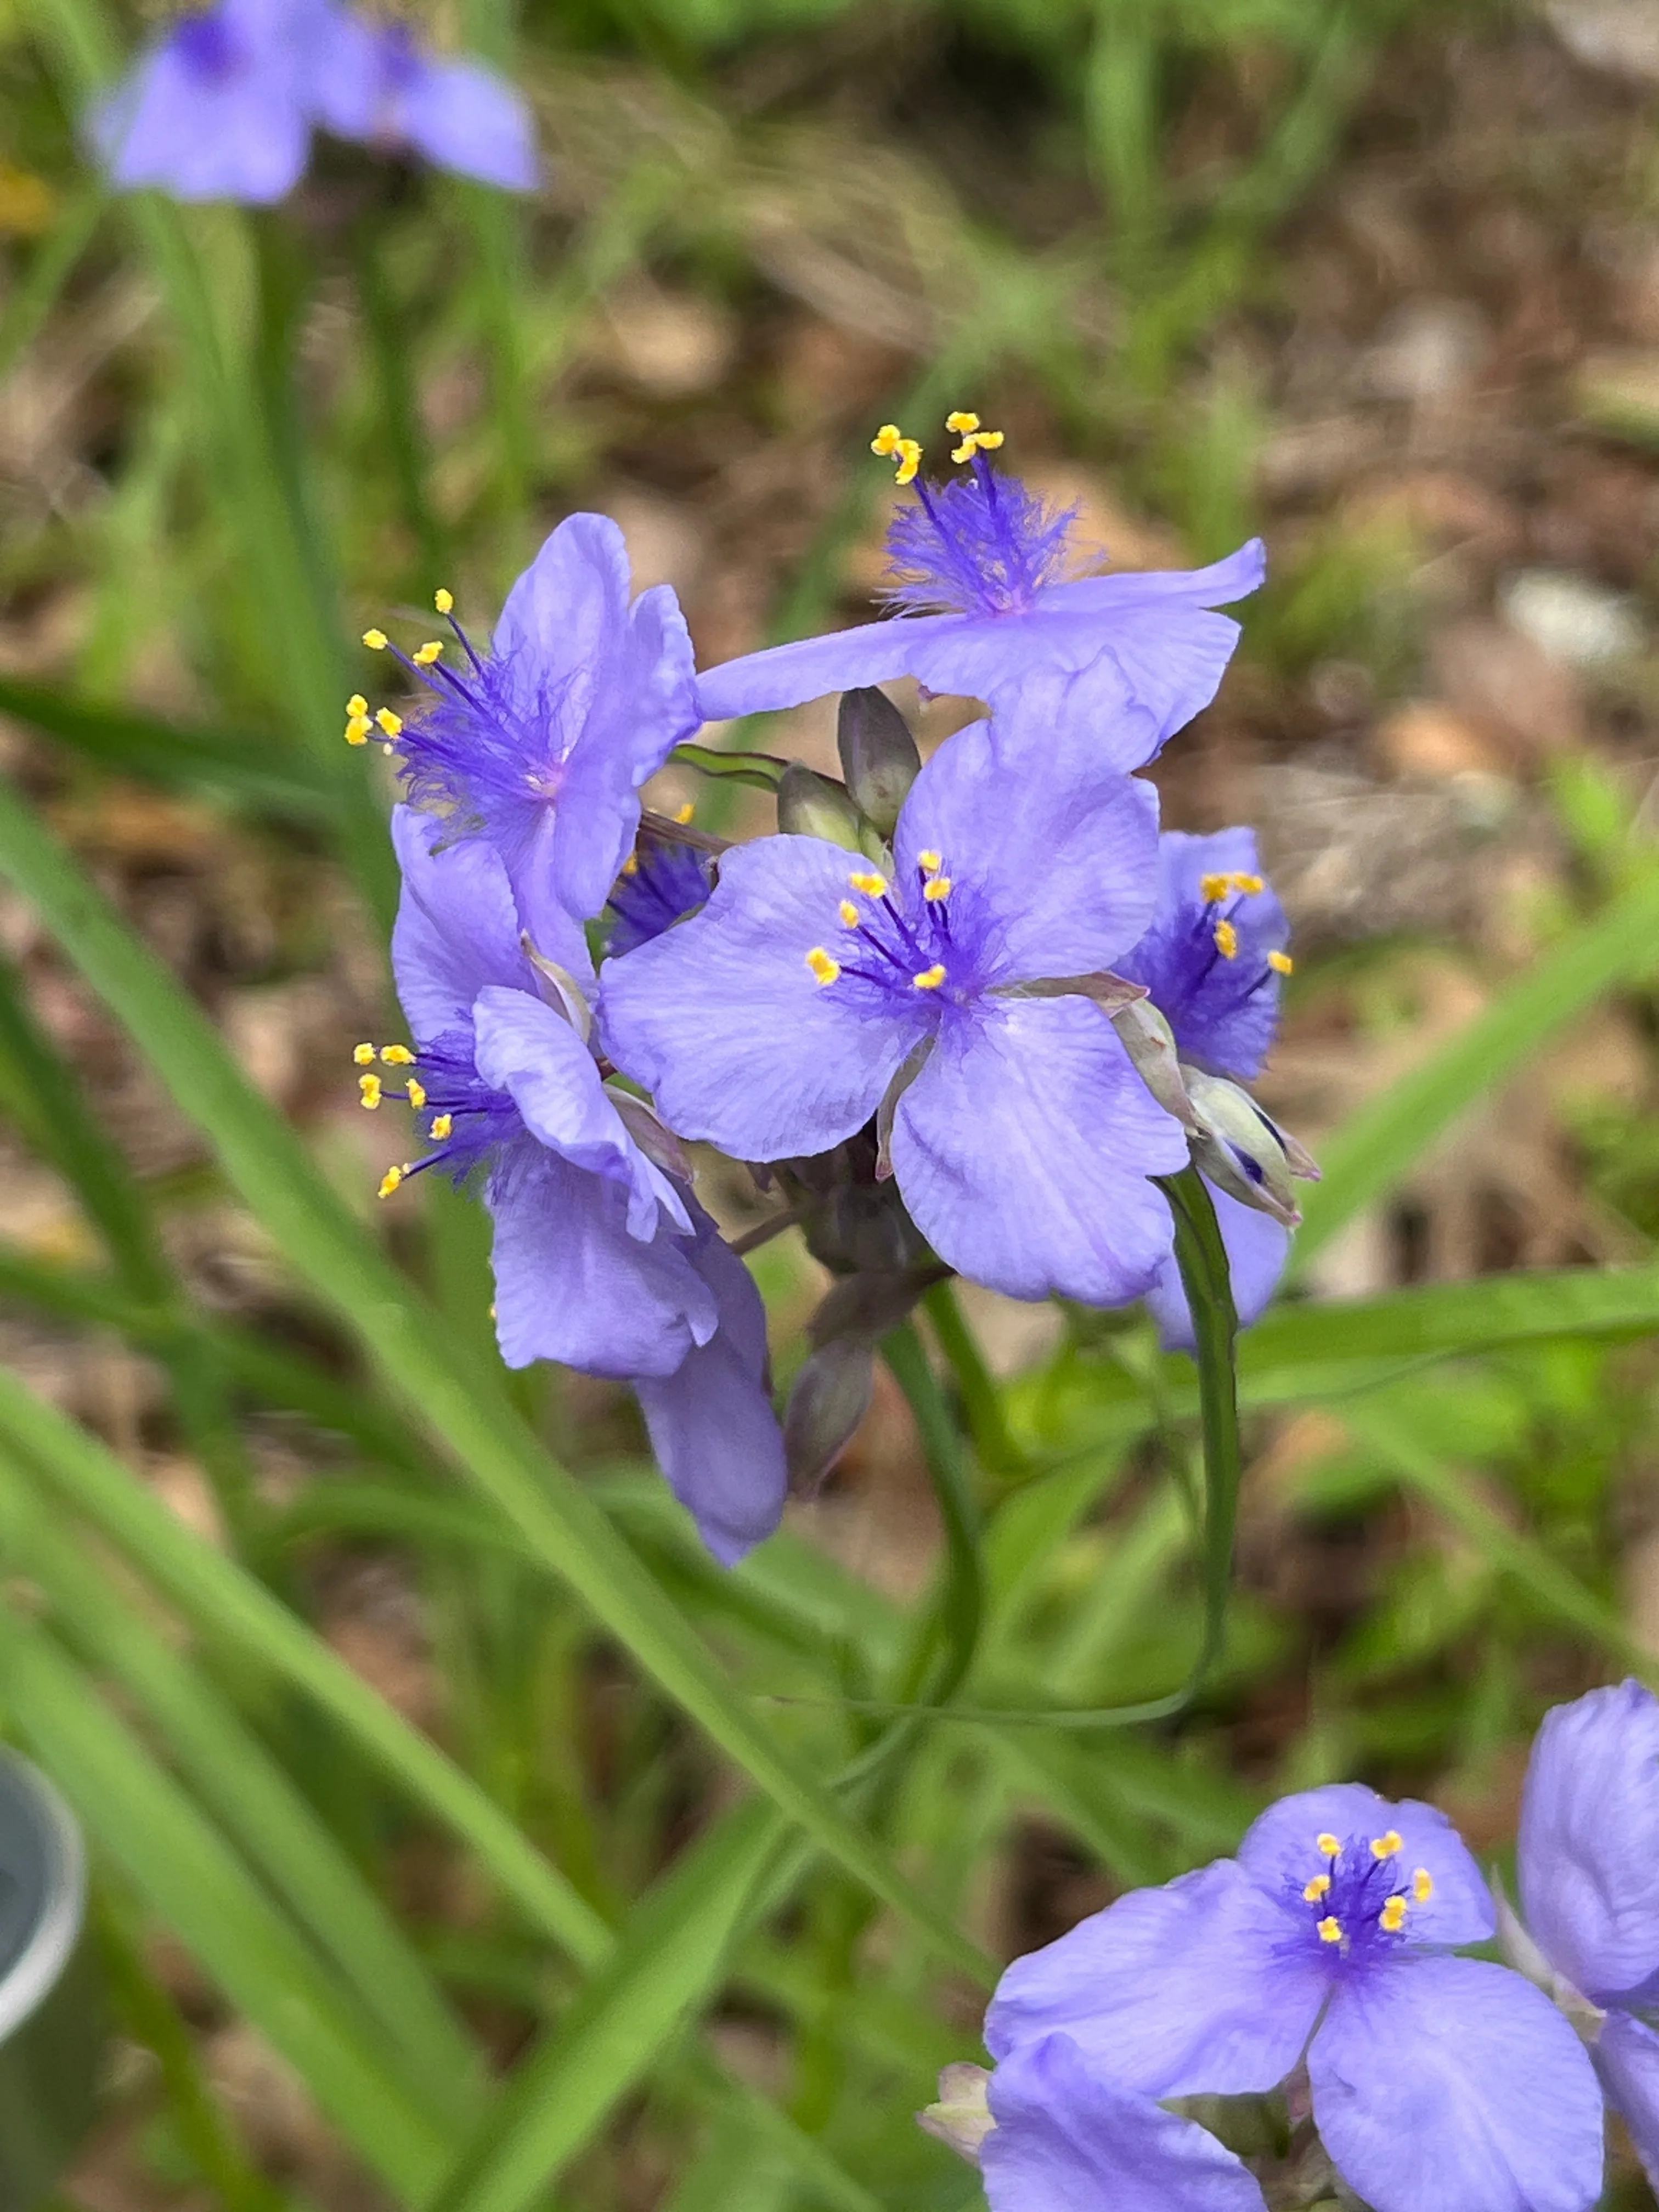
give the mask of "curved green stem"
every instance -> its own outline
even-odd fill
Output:
[[[924,1294],[922,1303],[940,1350],[951,1370],[977,1455],[987,1470],[1003,1476],[1018,1474],[1024,1464],[1024,1455],[1011,1437],[1004,1417],[1000,1394],[977,1340],[957,1301],[953,1280],[937,1283]]]
[[[979,1516],[955,1424],[913,1324],[907,1322],[882,1339],[882,1352],[916,1420],[927,1467],[943,1523],[945,1542],[945,1580],[937,1604],[936,1619],[943,1648],[933,1680],[923,1694],[929,1705],[945,1705],[969,1671],[976,1650],[984,1609],[983,1570],[979,1542]],[[925,1663],[925,1644],[913,1658],[913,1668]]]

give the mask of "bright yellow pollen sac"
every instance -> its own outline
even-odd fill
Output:
[[[899,426],[894,423],[882,425],[871,444],[871,452],[878,458],[890,458],[895,455],[905,441]]]
[[[1305,1886],[1303,1893],[1304,1900],[1310,1903],[1316,1903],[1328,1893],[1332,1886],[1330,1875],[1322,1874],[1312,1877]]]
[[[1431,1876],[1426,1869],[1419,1868],[1413,1872],[1412,1886],[1413,1898],[1419,1904],[1426,1903],[1433,1895],[1434,1883]]]
[[[431,1125],[430,1134],[434,1141],[441,1142],[451,1135],[453,1126],[453,1116],[448,1113],[441,1113],[435,1116]]]
[[[452,611],[455,604],[453,593],[447,587],[438,587],[434,595],[434,608],[441,615],[448,616]]]
[[[366,1110],[374,1110],[380,1105],[382,1096],[382,1080],[376,1073],[365,1073],[358,1079],[360,1092],[360,1103]]]
[[[1206,903],[1214,903],[1226,896],[1231,887],[1231,877],[1225,873],[1206,873],[1200,878],[1199,889],[1201,899]]]
[[[939,989],[946,979],[946,970],[943,963],[936,963],[913,977],[913,987],[920,990],[928,991]]]
[[[1224,919],[1216,924],[1213,934],[1213,940],[1217,950],[1224,959],[1231,961],[1237,957],[1238,940],[1237,929],[1231,922]]]
[[[1281,950],[1274,949],[1267,952],[1267,958],[1269,968],[1278,974],[1289,976],[1294,970],[1294,961],[1291,956]]]
[[[695,813],[695,802],[688,800],[684,802],[677,809],[674,818],[677,823],[681,826],[688,825],[692,820]]]
[[[392,1044],[382,1048],[380,1057],[386,1066],[405,1066],[414,1064],[416,1055],[410,1048],[398,1044]]]
[[[922,455],[922,447],[913,439],[902,441],[898,467],[896,472],[895,483],[900,487],[906,487],[914,481],[919,471]]]
[[[1371,1841],[1370,1847],[1373,1856],[1380,1861],[1397,1856],[1403,1849],[1404,1838],[1397,1830],[1390,1829],[1382,1836]]]
[[[406,1092],[408,1102],[413,1110],[419,1112],[426,1105],[427,1093],[423,1085],[412,1075],[407,1081]]]
[[[442,641],[428,641],[419,647],[411,657],[416,666],[428,667],[438,660],[444,650]]]
[[[932,902],[940,902],[947,898],[952,888],[952,879],[941,874],[933,877],[924,884],[923,894],[925,901]]]
[[[839,918],[844,926],[849,928],[855,927],[860,920],[860,911],[851,900],[842,899],[838,905]]]
[[[1399,1932],[1407,1917],[1407,1901],[1404,1896],[1397,1894],[1389,1897],[1383,1904],[1379,1917],[1379,1924],[1384,1931],[1391,1934]]]
[[[877,872],[859,872],[848,876],[850,887],[874,898],[884,896],[888,889],[887,879]]]
[[[363,1042],[355,1046],[352,1056],[355,1063],[360,1066],[371,1066],[376,1055],[376,1048],[372,1042]]]
[[[394,738],[401,733],[404,725],[401,718],[390,708],[383,708],[377,712],[374,719],[386,738]]]
[[[926,872],[936,872],[943,867],[943,855],[936,850],[928,848],[917,854],[918,864]]]
[[[954,410],[945,418],[945,424],[946,430],[960,436],[979,430],[981,418],[975,413],[966,410]]]
[[[357,715],[351,718],[347,723],[344,732],[345,742],[355,746],[361,746],[368,742],[372,726],[368,715]]]
[[[368,649],[378,652],[386,650],[389,641],[386,634],[377,628],[372,628],[362,633],[362,642]]]
[[[382,1199],[389,1198],[398,1188],[404,1178],[406,1168],[394,1164],[387,1169],[378,1188],[377,1195]]]
[[[366,716],[369,711],[367,698],[360,693],[354,693],[345,704],[348,716],[355,719]]]
[[[1342,1936],[1341,1923],[1334,1916],[1328,1916],[1317,1923],[1316,1931],[1322,1942],[1330,1945],[1340,1942]]]
[[[1235,872],[1232,877],[1232,883],[1237,890],[1242,894],[1250,896],[1261,893],[1265,889],[1265,879],[1259,875]]]
[[[913,481],[918,471],[922,455],[922,448],[917,441],[905,437],[896,424],[890,423],[882,426],[870,445],[872,452],[879,458],[896,459],[899,463],[895,481],[902,487]]]
[[[805,963],[820,986],[830,986],[838,979],[842,972],[840,964],[823,947],[813,947],[805,955]]]
[[[1323,1832],[1318,1835],[1316,1840],[1316,1847],[1322,1856],[1334,1860],[1340,1856],[1342,1847],[1339,1838],[1328,1832]]]

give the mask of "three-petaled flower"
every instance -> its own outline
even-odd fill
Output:
[[[1057,2030],[1070,2036],[1123,2087],[1155,2098],[1267,2092],[1305,2063],[1320,2137],[1342,2179],[1376,2212],[1583,2212],[1600,2195],[1602,2154],[1600,2091],[1583,2048],[1564,2016],[1526,1980],[1500,1966],[1445,1954],[1492,1936],[1495,1907],[1473,1859],[1443,1814],[1422,1802],[1389,1802],[1362,1785],[1344,1784],[1285,1798],[1252,1825],[1235,1859],[1223,1859],[1158,1889],[1136,1891],[1007,1971],[988,2015],[986,2039],[1000,2063]]]

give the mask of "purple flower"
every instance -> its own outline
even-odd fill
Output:
[[[479,1173],[493,1222],[498,1345],[510,1367],[551,1358],[592,1374],[634,1381],[665,1473],[717,1557],[730,1564],[777,1524],[785,1487],[781,1437],[768,1396],[763,1315],[752,1280],[665,1162],[667,1147],[640,1102],[611,1090],[578,1024],[591,972],[580,927],[567,918],[538,966],[524,950],[520,915],[499,856],[478,840],[444,845],[444,823],[401,806],[392,823],[404,886],[392,942],[394,973],[416,1049],[391,1048],[381,1061],[409,1068],[408,1099],[435,1149],[386,1176],[383,1196],[414,1174],[438,1166],[459,1181]],[[379,1103],[382,1078],[363,1077],[365,1103]],[[553,968],[564,980],[542,988]]]
[[[1148,1287],[1170,1246],[1168,1208],[1146,1177],[1184,1165],[1186,1139],[1140,1083],[1111,1024],[1088,997],[1024,989],[1045,979],[1089,979],[1140,936],[1152,915],[1156,874],[1156,796],[1146,785],[1098,769],[1086,731],[1056,733],[1042,776],[1024,776],[1000,759],[990,724],[978,723],[951,738],[921,772],[896,823],[890,873],[817,836],[769,836],[724,855],[715,890],[702,913],[603,969],[599,1022],[616,1063],[650,1090],[672,1127],[758,1163],[816,1155],[838,1146],[877,1115],[908,1214],[943,1261],[975,1279],[1030,1300],[1057,1290],[1094,1304],[1123,1304]]]
[[[712,867],[706,854],[681,844],[653,840],[642,840],[611,890],[609,903],[614,919],[606,949],[611,957],[618,957],[653,939],[706,903],[712,887]]]
[[[1254,592],[1264,575],[1264,549],[1255,539],[1225,561],[1201,571],[1117,574],[1063,581],[1073,514],[1050,510],[1017,481],[994,472],[981,447],[1001,441],[963,416],[950,424],[974,423],[957,452],[972,471],[939,490],[915,477],[916,507],[900,512],[889,533],[893,618],[764,650],[724,665],[698,678],[702,715],[713,720],[794,705],[826,693],[913,676],[929,690],[983,698],[995,711],[1037,674],[1067,678],[1050,694],[1052,708],[1092,726],[1102,763],[1127,770],[1146,764],[1168,738],[1212,699],[1239,633],[1237,622],[1212,611]],[[893,453],[911,444],[884,434],[877,448]]]
[[[1115,2212],[1264,2212],[1261,2190],[1240,2160],[1197,2124],[1164,2111],[1153,2100],[1124,2088],[1066,2034],[1050,2034],[1017,2049],[998,2067],[988,2087],[992,2127],[981,2139],[979,2155],[990,2212],[1076,2212],[1096,2206]]]
[[[528,926],[538,942],[557,927],[550,906],[581,919],[599,915],[631,848],[641,814],[639,789],[696,725],[691,644],[672,589],[659,585],[629,604],[629,568],[622,532],[603,515],[578,514],[559,525],[510,592],[488,653],[480,653],[456,625],[465,665],[453,669],[441,662],[438,641],[401,659],[430,689],[429,701],[392,730],[412,803],[446,813],[452,834],[480,834],[501,854]],[[356,714],[347,733],[366,738],[371,725]],[[370,630],[365,641],[384,646],[384,633]]]
[[[422,50],[403,22],[375,22],[351,12],[331,10],[314,75],[316,119],[333,133],[387,150],[416,152],[436,166],[507,190],[526,191],[537,187],[538,171],[532,118],[524,94],[495,71],[474,60],[431,57]]]
[[[1334,1785],[1285,1798],[1252,1825],[1238,1852],[1157,1889],[1135,1891],[1006,1972],[987,2019],[987,2041],[999,2062],[1060,2030],[1124,2087],[1155,2098],[1267,2092],[1305,2063],[1319,2135],[1344,2181],[1376,2212],[1583,2212],[1600,2195],[1602,2155],[1600,2097],[1584,2049],[1562,2014],[1524,1978],[1498,1965],[1445,1956],[1448,1948],[1486,1941],[1496,1925],[1492,1900],[1470,1855],[1443,1814],[1421,1802],[1390,1803],[1361,1785]]]
[[[1650,2178],[1659,2186],[1659,2035],[1644,2017],[1659,2000],[1659,1703],[1645,1687],[1629,1680],[1552,1711],[1538,1732],[1525,1784],[1517,1849],[1520,1899],[1536,1954],[1516,1958],[1551,1984],[1569,2014],[1582,2024],[1606,2093],[1625,2118]]]
[[[206,11],[186,15],[149,46],[125,79],[89,109],[87,127],[101,166],[117,190],[159,186],[180,201],[229,199],[264,204],[282,198],[297,181],[305,166],[311,128],[306,51],[327,12],[318,0],[220,0]]]

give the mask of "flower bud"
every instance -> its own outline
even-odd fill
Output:
[[[863,849],[860,840],[863,825],[858,811],[844,787],[798,763],[791,763],[781,776],[776,793],[778,826],[781,834],[812,836],[857,853]]]
[[[1299,1145],[1287,1139],[1241,1087],[1227,1080],[1183,1066],[1182,1074],[1199,1127],[1188,1136],[1194,1164],[1214,1185],[1246,1205],[1266,1212],[1291,1228],[1302,1219],[1291,1187],[1297,1160],[1309,1161]]]
[[[968,2162],[978,2166],[981,2144],[996,2124],[988,2109],[989,2071],[974,2063],[960,2063],[946,2066],[939,2075],[939,2100],[915,2116],[921,2129],[945,2143]]]
[[[791,1494],[809,1497],[814,1495],[854,1436],[869,1407],[873,1390],[874,1356],[871,1342],[862,1338],[840,1337],[820,1346],[802,1365],[791,1390],[782,1425]]]
[[[921,768],[921,757],[915,738],[900,712],[878,688],[863,686],[844,693],[838,709],[837,746],[848,789],[857,809],[883,838],[891,837],[902,805]]]

